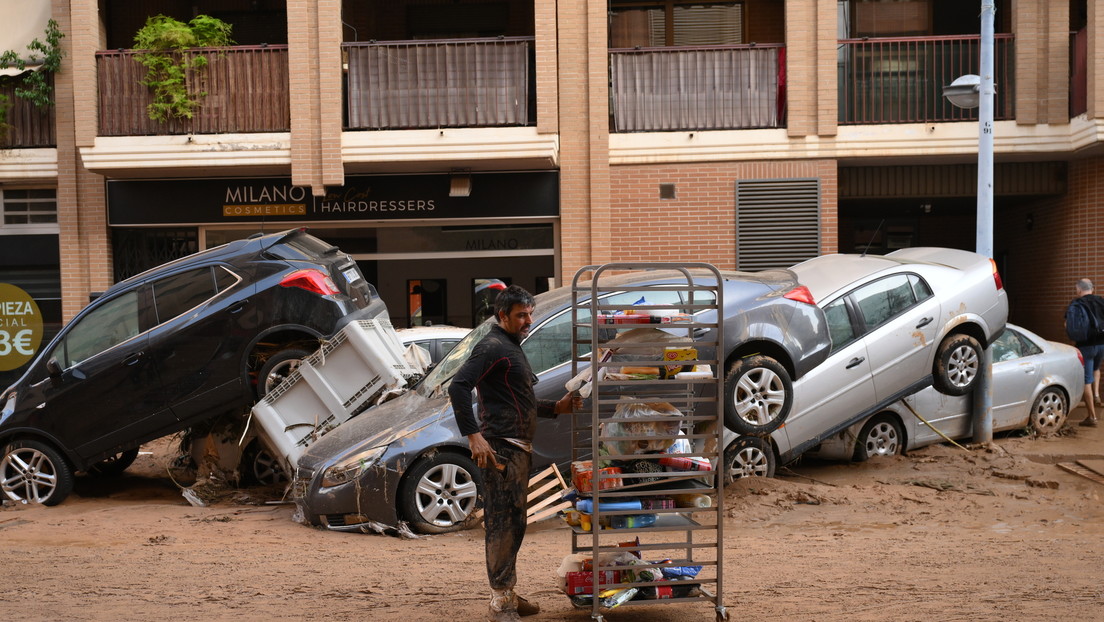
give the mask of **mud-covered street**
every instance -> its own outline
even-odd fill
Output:
[[[783,470],[779,479],[744,479],[726,491],[725,601],[731,619],[845,621],[878,620],[1104,620],[1104,484],[1059,468],[1057,463],[1104,460],[1104,429],[1075,427],[1055,438],[999,437],[990,448],[968,451],[940,445],[863,464],[803,464]],[[482,620],[487,608],[481,529],[417,539],[324,532],[292,521],[294,505],[267,504],[265,496],[249,490],[208,507],[190,506],[164,468],[165,457],[156,443],[117,481],[78,480],[74,495],[57,507],[6,506],[0,512],[0,562],[6,570],[0,610],[15,620],[113,620],[154,619],[227,620]],[[519,590],[544,608],[533,620],[588,620],[591,611],[574,609],[558,588],[555,570],[571,547],[567,528],[556,519],[533,525],[520,555]],[[642,621],[713,620],[713,612],[707,604],[612,609],[605,619]],[[1080,408],[1071,415],[1075,423],[1085,415]]]

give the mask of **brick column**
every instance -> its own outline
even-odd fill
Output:
[[[560,282],[568,282],[580,266],[608,262],[611,256],[611,225],[609,189],[608,69],[606,4],[581,0],[565,0],[558,3],[559,110],[561,181]]]
[[[816,0],[787,0],[785,26],[786,58],[787,132],[790,137],[812,136],[817,130],[817,66],[818,16]]]
[[[88,303],[91,292],[104,290],[114,282],[103,178],[84,169],[79,151],[80,146],[92,146],[98,129],[96,89],[84,86],[96,83],[95,51],[102,47],[102,29],[96,0],[53,0],[52,13],[65,37],[61,41],[65,54],[60,71],[55,76],[55,103],[57,150],[57,200],[59,231],[59,246],[63,320],[68,321]]]
[[[341,127],[341,53],[340,1],[336,0],[289,0],[287,4],[288,22],[290,107],[291,111],[291,175],[293,185],[311,186],[313,195],[322,195],[326,184],[338,185],[344,182],[340,149]]]
[[[1023,125],[1069,123],[1069,4],[1049,2],[1045,0],[1021,0],[1012,9],[1012,22],[1015,35],[1015,102],[1017,123]],[[997,84],[998,91],[1003,87]]]
[[[557,47],[557,8],[555,2],[535,2],[534,9],[536,93],[537,103],[537,133],[542,134],[555,134],[559,127]]]

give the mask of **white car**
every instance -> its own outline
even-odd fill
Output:
[[[1083,360],[1077,348],[1061,343],[1049,341],[1021,327],[1009,324],[990,346],[993,361],[992,418],[994,431],[1026,429],[1038,434],[1052,434],[1064,425],[1070,411],[1080,404],[1083,393]],[[822,440],[807,455],[828,459],[865,460],[872,456],[897,454],[944,441],[943,434],[954,440],[972,437],[972,396],[947,396],[929,388],[889,405],[861,421]],[[727,458],[733,476],[773,476],[780,455],[794,442],[801,443],[784,427],[767,438],[731,436]]]
[[[472,330],[471,329],[447,325],[431,325],[400,329],[396,331],[399,338],[404,346],[417,345],[427,352],[430,366],[437,364],[446,355]]]

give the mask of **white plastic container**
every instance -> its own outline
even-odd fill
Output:
[[[301,363],[297,370],[253,407],[253,416],[259,425],[261,439],[273,451],[284,458],[292,471],[303,450],[335,427],[372,405],[386,391],[404,386],[408,378],[424,372],[403,357],[404,348],[389,320],[377,319],[352,322]]]

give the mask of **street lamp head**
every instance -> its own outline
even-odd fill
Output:
[[[956,79],[949,85],[943,87],[943,95],[954,105],[958,107],[968,109],[977,108],[980,102],[979,91],[981,80],[980,76],[972,74],[967,74]]]

